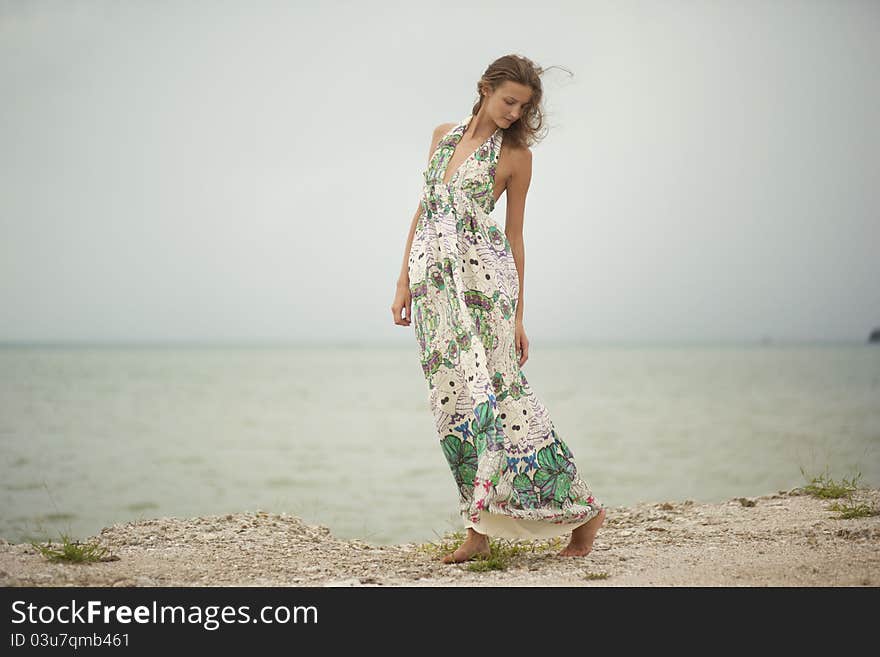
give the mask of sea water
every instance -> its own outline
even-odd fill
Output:
[[[461,529],[453,476],[440,448],[415,344],[396,347],[320,347],[8,346],[0,349],[0,537],[13,541],[57,539],[61,531],[82,539],[113,523],[164,516],[188,517],[257,510],[300,515],[307,523],[327,525],[335,536],[385,543],[433,540],[447,531]],[[647,501],[719,502],[734,497],[767,494],[807,483],[802,472],[852,478],[876,487],[880,478],[880,347],[864,344],[642,345],[538,345],[533,341],[523,372],[574,455],[580,474],[607,508]]]

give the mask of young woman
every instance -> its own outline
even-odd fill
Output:
[[[414,327],[441,446],[459,491],[459,510],[469,535],[460,547],[442,560],[447,564],[490,554],[488,535],[509,538],[546,538],[571,532],[571,540],[559,556],[583,556],[589,553],[595,536],[605,517],[604,508],[578,474],[571,451],[556,431],[546,408],[532,390],[521,369],[528,358],[529,343],[523,327],[524,248],[522,231],[525,202],[531,175],[531,150],[542,123],[542,70],[526,57],[506,55],[491,63],[477,83],[478,99],[471,112],[459,122],[439,125],[434,131],[421,197],[411,225],[392,309],[394,324]],[[507,192],[507,215],[503,232],[490,215],[501,193]]]

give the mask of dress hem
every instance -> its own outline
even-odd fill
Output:
[[[475,523],[469,519],[463,519],[465,528],[472,528],[475,532],[492,537],[515,539],[539,539],[556,537],[569,532],[578,527],[590,521],[592,518],[566,523],[555,523],[543,520],[527,519],[521,519],[481,510],[479,520]],[[602,510],[598,509],[594,517]]]

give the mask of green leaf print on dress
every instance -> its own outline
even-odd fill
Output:
[[[492,412],[491,402],[487,401],[479,404],[475,410],[476,419],[472,420],[471,425],[471,430],[474,437],[478,455],[482,455],[483,452],[487,447],[492,450],[497,450],[501,448],[500,435],[499,428],[500,418]]]
[[[525,508],[535,508],[538,504],[538,496],[535,490],[534,484],[527,474],[517,474],[513,480],[513,487],[516,492],[519,505]]]
[[[473,444],[454,435],[447,435],[441,442],[444,454],[453,472],[456,482],[460,488],[466,488],[472,484],[477,471],[478,456]]]
[[[480,528],[482,522],[491,523],[493,535],[518,539],[526,531],[555,536],[593,518],[603,508],[579,474],[571,452],[557,434],[546,408],[531,388],[519,365],[515,347],[515,314],[519,293],[519,279],[508,237],[491,215],[495,202],[495,176],[505,130],[499,128],[459,164],[447,183],[443,181],[453,154],[473,117],[467,116],[440,139],[424,174],[424,186],[409,261],[413,322],[438,437],[459,493],[459,512],[466,527]]]
[[[538,461],[541,465],[534,476],[535,483],[539,486],[541,501],[551,501],[561,504],[568,496],[572,479],[576,473],[575,465],[568,459],[557,454],[553,445],[542,448],[538,453]]]

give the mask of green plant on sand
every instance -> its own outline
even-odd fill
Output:
[[[839,517],[843,519],[847,519],[863,517],[868,517],[880,514],[877,509],[867,504],[850,504],[835,502],[829,508],[829,510],[841,513]]]
[[[810,477],[801,466],[800,471],[809,484],[799,489],[805,493],[821,499],[841,499],[851,501],[854,493],[859,489],[858,480],[862,477],[860,472],[849,479],[843,478],[839,483],[830,477],[826,466],[825,473]],[[879,511],[871,505],[861,503],[835,502],[829,506],[828,510],[840,513],[839,519],[848,519],[878,515]]]
[[[824,499],[850,498],[853,492],[858,488],[857,481],[862,476],[860,472],[854,477],[849,480],[843,478],[840,483],[835,481],[829,476],[827,468],[825,473],[814,476],[809,476],[801,466],[800,468],[801,473],[808,482],[808,484],[800,489],[807,494]]]
[[[53,547],[53,542],[48,542],[44,545],[32,540],[31,545],[47,559],[54,562],[63,561],[75,563],[84,563],[113,560],[117,559],[107,549],[99,545],[97,541],[82,542],[72,540],[68,534],[60,533],[61,540],[58,548]]]
[[[474,572],[479,572],[491,570],[505,570],[516,557],[525,554],[534,554],[563,549],[561,536],[546,540],[518,541],[489,537],[490,556],[474,555],[467,565],[467,569]],[[452,552],[459,547],[466,538],[466,532],[459,530],[438,537],[438,541],[419,544],[416,549],[435,559]]]

